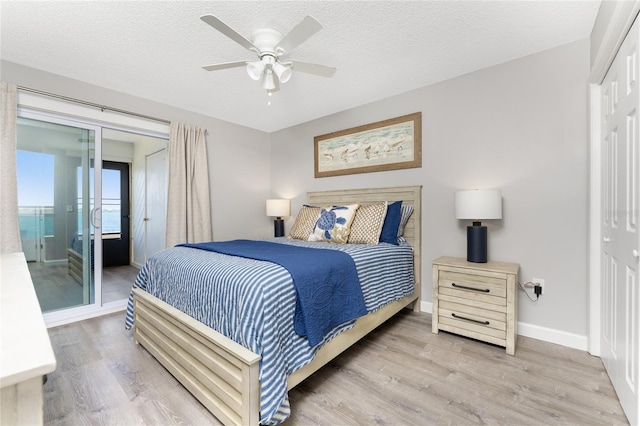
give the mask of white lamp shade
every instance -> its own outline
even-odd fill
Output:
[[[253,61],[255,62],[251,62],[247,63],[246,68],[248,74],[253,80],[257,81],[261,79],[265,68],[265,64],[261,61]]]
[[[467,190],[465,191],[459,191],[455,193],[455,215],[457,219],[470,219],[474,220],[489,219],[502,219],[502,199],[500,190]]]
[[[261,85],[262,88],[267,90],[271,90],[275,89],[275,82],[273,76],[273,71],[270,69],[266,69],[264,73],[262,78]]]
[[[273,70],[276,74],[278,78],[281,83],[286,83],[290,79],[292,75],[292,71],[290,67],[287,67],[278,62],[276,62],[273,66]]]
[[[266,202],[266,215],[274,217],[282,217],[290,215],[290,200],[286,199],[268,199]]]

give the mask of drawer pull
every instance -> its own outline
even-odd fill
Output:
[[[472,287],[461,285],[455,283],[451,283],[453,287],[467,290],[475,291],[479,292],[488,293],[490,292],[490,289],[480,289]]]
[[[482,321],[464,317],[459,315],[456,315],[456,313],[451,313],[452,317],[459,319],[468,321],[484,325],[488,325],[491,323],[488,321]]]

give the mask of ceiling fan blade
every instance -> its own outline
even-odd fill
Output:
[[[279,54],[286,54],[294,49],[313,35],[321,29],[322,29],[322,25],[314,18],[312,16],[308,15],[282,39],[276,48],[276,52]]]
[[[237,32],[226,24],[216,17],[212,15],[205,15],[200,17],[200,19],[228,37],[233,40],[247,49],[258,52],[259,50],[255,45]]]
[[[324,77],[332,77],[335,73],[337,68],[322,65],[304,62],[296,61],[287,61],[292,64],[293,71],[297,71],[316,75]]]
[[[241,61],[237,62],[232,62],[216,64],[204,66],[202,68],[208,71],[222,70],[223,69],[233,68],[246,66],[247,62],[248,61]]]

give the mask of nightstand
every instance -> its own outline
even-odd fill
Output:
[[[441,257],[433,261],[433,295],[432,332],[437,334],[441,330],[447,331],[505,347],[507,354],[514,355],[517,336],[517,287],[519,264],[501,262],[471,263],[462,258],[448,257]]]

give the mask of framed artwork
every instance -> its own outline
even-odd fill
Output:
[[[415,113],[323,135],[314,137],[314,158],[315,178],[401,169],[412,168],[418,168],[422,166],[421,150],[421,112]]]

